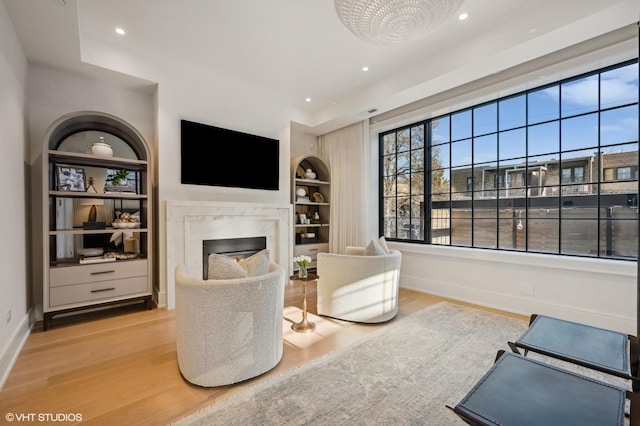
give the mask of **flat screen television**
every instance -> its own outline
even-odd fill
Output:
[[[279,190],[279,140],[240,132],[185,120],[181,120],[181,184],[188,184],[246,188],[266,190]]]

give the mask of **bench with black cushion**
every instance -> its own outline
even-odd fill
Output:
[[[640,388],[640,380],[638,376],[638,366],[640,355],[640,345],[636,336],[546,316],[533,314],[531,318],[529,327],[521,337],[514,342],[507,342],[514,353],[520,353],[518,348],[523,349],[525,355],[530,351],[599,371],[619,377],[631,380],[634,392],[638,392]]]
[[[631,400],[630,426],[636,426],[640,423],[636,412],[640,396],[625,389],[520,355],[506,352],[502,354],[494,364],[460,402],[452,410],[467,423],[473,425],[530,426],[536,425],[587,426],[622,426],[625,421],[625,406],[627,398]]]

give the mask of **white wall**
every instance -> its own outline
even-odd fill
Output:
[[[291,122],[291,142],[290,157],[293,159],[305,155],[318,155],[318,145],[317,136],[311,132],[307,126],[295,122]]]
[[[0,270],[2,274],[0,289],[0,388],[2,387],[15,360],[28,334],[31,297],[29,289],[30,274],[26,260],[29,256],[28,202],[29,186],[28,147],[25,125],[25,106],[27,62],[3,3],[0,2],[0,182],[2,182],[2,209],[0,209],[0,221],[3,225],[2,237],[0,241]]]
[[[390,243],[390,247],[400,250],[403,254],[401,281],[402,287],[526,315],[534,313],[550,315],[636,335],[636,262],[578,258],[449,247],[428,246],[402,243]]]

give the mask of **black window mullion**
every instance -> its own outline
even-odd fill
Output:
[[[398,170],[399,141],[398,130],[395,133],[395,156],[394,154],[395,164],[394,168],[395,170],[394,177],[395,181],[394,186],[395,192],[394,196],[395,200],[395,220],[394,226],[396,239],[400,239],[399,230],[399,219],[398,186],[399,168]]]
[[[449,198],[448,202],[449,206],[449,246],[454,245],[452,244],[453,238],[453,177],[453,169],[452,165],[453,161],[452,156],[453,152],[452,147],[452,125],[451,114],[448,115],[449,127],[449,138],[448,146],[449,152],[449,167],[448,165],[450,182],[449,187]]]
[[[598,167],[597,194],[596,193],[597,222],[596,227],[597,231],[596,246],[596,252],[598,257],[601,257],[602,250],[600,238],[601,232],[601,223],[602,219],[601,214],[601,179],[600,181],[601,157],[600,153],[601,151],[601,111],[602,106],[601,102],[602,98],[601,86],[602,78],[602,73],[598,73],[598,130],[599,128],[597,139]]]
[[[500,216],[499,199],[500,193],[499,186],[500,156],[500,111],[499,102],[500,101],[496,100],[496,180],[494,184],[494,188],[496,192],[495,202],[496,218],[496,232],[495,247],[500,250]]]
[[[432,234],[431,229],[432,225],[431,218],[431,190],[432,182],[431,178],[432,174],[431,151],[431,120],[423,122],[424,133],[423,154],[424,161],[423,174],[424,189],[423,200],[423,206],[422,211],[424,227],[423,238],[423,243],[430,243]]]
[[[474,184],[475,170],[475,161],[474,154],[475,156],[474,143],[475,145],[474,122],[475,115],[474,113],[475,109],[470,107],[471,115],[471,178],[471,189],[470,193],[471,199],[471,222],[470,233],[471,231],[470,240],[471,242],[470,247],[475,248],[475,235],[474,231],[475,223],[475,203],[474,190],[475,182]]]
[[[525,163],[524,185],[518,183],[517,186],[524,186],[524,192],[510,194],[514,199],[505,199],[505,206],[519,207],[524,212],[527,225],[530,225],[532,207],[546,206],[557,209],[557,215],[541,217],[542,223],[555,225],[557,230],[556,241],[552,244],[558,247],[554,250],[549,250],[551,246],[544,244],[540,246],[541,250],[546,253],[566,254],[591,257],[606,257],[611,254],[602,253],[604,241],[600,235],[605,225],[605,213],[602,209],[613,202],[610,194],[604,191],[616,193],[620,190],[615,186],[616,182],[628,182],[636,179],[637,189],[630,189],[636,191],[635,198],[640,194],[640,181],[632,169],[632,176],[624,179],[612,178],[612,188],[604,187],[605,179],[603,158],[601,154],[604,148],[611,154],[616,145],[625,145],[632,140],[612,144],[607,138],[607,147],[602,146],[604,139],[600,130],[595,138],[597,146],[598,166],[594,172],[588,174],[588,181],[586,181],[587,175],[583,169],[581,173],[581,183],[590,186],[591,201],[587,203],[579,203],[575,206],[581,210],[588,208],[590,212],[587,216],[578,215],[568,223],[563,219],[574,217],[563,210],[565,201],[574,203],[585,194],[573,194],[569,189],[580,183],[576,179],[576,173],[579,168],[572,164],[573,159],[582,148],[577,147],[564,152],[564,147],[570,147],[573,143],[572,136],[567,134],[563,141],[563,129],[569,130],[570,123],[565,123],[563,119],[572,118],[597,112],[598,116],[594,117],[599,129],[604,125],[603,108],[604,106],[602,102],[604,93],[603,82],[603,73],[634,64],[638,63],[637,59],[569,78],[540,87],[527,90],[515,95],[509,96],[525,95],[525,115],[524,126],[518,127],[525,129],[524,141],[525,153],[524,165]],[[456,162],[452,157],[453,153],[452,138],[454,131],[450,113],[444,116],[436,117],[442,120],[448,119],[448,141],[438,146],[444,152],[448,151],[449,164],[442,170],[448,173],[448,202],[434,202],[433,185],[433,176],[432,163],[434,159],[431,152],[434,134],[432,127],[434,119],[427,120],[387,132],[387,135],[394,131],[396,151],[388,161],[395,161],[395,194],[386,194],[396,200],[388,200],[390,205],[391,201],[395,201],[395,218],[389,217],[395,220],[395,231],[398,237],[400,223],[405,221],[404,214],[409,214],[409,226],[415,226],[417,221],[424,230],[422,243],[432,243],[434,222],[434,208],[443,207],[448,208],[449,218],[448,234],[449,238],[448,245],[452,245],[454,229],[453,212],[456,208],[470,209],[470,215],[464,215],[472,219],[469,228],[471,236],[464,234],[463,238],[470,240],[470,246],[475,248],[480,243],[474,231],[484,229],[477,226],[476,219],[482,217],[481,210],[495,206],[496,215],[495,220],[483,221],[483,226],[495,226],[495,246],[501,249],[500,242],[500,226],[508,219],[502,220],[500,212],[502,198],[500,193],[501,187],[499,183],[501,167],[518,167],[517,155],[506,157],[514,157],[506,164],[500,158],[502,150],[500,144],[501,139],[506,142],[511,139],[502,139],[499,125],[501,117],[500,109],[496,107],[495,118],[497,124],[494,131],[496,144],[495,150],[489,150],[489,160],[495,151],[496,174],[494,183],[495,197],[491,193],[486,200],[476,198],[478,191],[485,191],[485,187],[481,185],[477,189],[475,183],[476,173],[481,171],[476,162],[481,160],[476,155],[476,135],[474,129],[476,123],[474,111],[487,103],[465,108],[471,111],[470,121],[471,125],[471,164],[466,170],[464,166],[459,166],[456,174],[452,165]],[[553,199],[554,193],[545,193],[550,198],[543,200],[541,191],[549,182],[543,182],[543,174],[542,170],[534,170],[534,158],[543,161],[548,160],[548,156],[544,154],[547,150],[534,149],[531,130],[533,125],[541,125],[547,123],[552,123],[557,120],[557,129],[554,135],[558,140],[559,150],[548,151],[551,157],[558,156],[558,160],[553,162],[552,166],[549,166],[550,170],[554,170],[554,181],[557,166],[557,183],[553,186],[557,185],[557,197]],[[573,104],[569,103],[563,107],[562,100],[567,97],[569,92],[563,94],[562,84],[590,76],[597,77],[598,84],[597,91],[598,98],[596,111],[580,112],[574,115],[563,117],[563,109],[567,110]],[[546,88],[557,89],[559,94],[553,100],[553,106],[560,113],[557,117],[540,122],[531,120],[529,114],[538,108],[539,95],[532,99],[531,94]],[[580,250],[576,252],[574,248],[575,241],[572,237],[564,238],[563,230],[582,225],[590,221],[590,231],[587,238],[591,239],[594,231],[596,240],[597,253],[584,252]],[[403,176],[403,186],[406,178],[409,189],[403,187],[402,200],[402,205],[407,204],[408,212],[403,212],[401,221],[400,210],[399,176],[398,172],[399,160],[398,146],[399,142],[398,136],[400,132],[409,134],[408,153],[403,153],[403,158],[402,164],[408,164],[409,168],[407,174]],[[632,101],[613,97],[614,103],[608,104],[607,111],[639,104],[638,100]],[[422,126],[423,138],[423,146],[414,148],[413,142],[414,130],[418,126]],[[464,177],[467,170],[471,171],[471,188],[469,188],[470,200],[463,196]],[[424,197],[423,204],[420,212],[415,213],[419,216],[413,217],[412,200],[417,195]],[[528,252],[532,249],[530,226],[526,226],[524,233],[524,250]],[[418,153],[424,164],[423,170],[419,172],[413,169],[417,163],[414,156]],[[535,199],[530,193],[534,181],[533,176],[534,172],[539,174],[536,189]],[[415,193],[416,186],[412,182],[421,178],[424,186],[420,194]],[[570,170],[570,175],[565,183],[562,179],[562,170],[565,164]],[[639,240],[635,258],[637,259],[640,252],[640,242]],[[593,228],[592,217],[596,216],[597,224]],[[638,164],[640,164],[640,150],[637,150]],[[543,118],[545,118],[545,109],[540,109]],[[458,195],[459,199],[453,200],[454,192]],[[591,211],[595,204],[596,212],[595,216]],[[543,172],[546,178],[550,176],[547,172]],[[617,117],[615,111],[610,117]],[[413,240],[411,233],[407,240]],[[617,158],[612,156],[610,163]],[[404,200],[405,195],[409,196],[408,200]],[[481,136],[489,135],[493,132],[489,132]],[[406,155],[410,156],[408,160],[404,159]],[[550,99],[542,100],[548,103]],[[582,201],[588,201],[583,196]],[[626,103],[621,106],[620,101]],[[623,187],[622,191],[629,191]],[[499,103],[500,99],[493,101]],[[482,118],[488,118],[484,114]],[[584,213],[582,210],[576,213]],[[483,244],[487,245],[483,238]],[[640,123],[638,131],[640,134]],[[548,130],[540,129],[544,132]],[[379,191],[383,194],[384,190]],[[544,139],[540,140],[544,143]],[[422,173],[421,177],[418,173]],[[629,193],[629,197],[633,195]]]
[[[561,174],[563,161],[562,138],[562,126],[563,122],[562,119],[563,115],[562,106],[562,84],[558,83],[559,90],[558,91],[558,108],[559,112],[558,123],[559,152],[558,156],[559,160],[558,165],[560,175]],[[563,190],[563,184],[561,176],[559,178],[558,215],[558,254],[562,253],[562,234],[563,216],[562,203],[563,196],[562,194]]]
[[[530,127],[529,118],[529,98],[530,92],[527,92],[525,98],[525,165],[525,174],[528,168],[529,156],[529,131]],[[525,246],[524,251],[527,252],[529,251],[529,228],[530,208],[529,204],[525,198],[524,208],[520,211],[524,210],[525,214],[525,220],[527,225],[525,228],[525,239],[524,244]],[[525,196],[526,194],[526,188],[525,190]],[[518,249],[515,246],[514,249]]]

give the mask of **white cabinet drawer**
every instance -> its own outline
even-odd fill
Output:
[[[329,243],[319,243],[315,244],[294,245],[294,252],[295,256],[305,255],[309,256],[313,259],[317,258],[316,257],[317,253],[322,252],[328,252],[329,247]]]
[[[100,301],[102,299],[108,299],[135,294],[144,293],[148,293],[148,284],[147,275],[142,276],[120,279],[64,286],[51,288],[49,291],[50,306],[53,307],[79,303]]]
[[[62,267],[54,268],[50,269],[50,287],[68,286],[75,284],[88,283],[132,277],[144,276],[146,281],[147,272],[147,259],[141,259],[139,260],[117,261],[113,262],[85,265]]]

